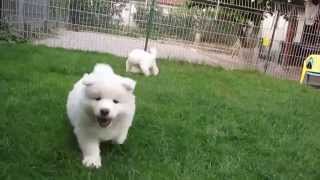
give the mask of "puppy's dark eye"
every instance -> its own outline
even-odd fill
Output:
[[[101,97],[99,97],[95,98],[96,101],[100,101],[101,99]]]
[[[114,99],[113,101],[116,105],[117,103],[118,105],[119,101]]]

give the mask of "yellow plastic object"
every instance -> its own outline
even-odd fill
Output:
[[[302,71],[300,80],[300,84],[302,84],[303,83],[306,76],[307,76],[307,82],[310,75],[311,76],[315,76],[320,77],[320,55],[311,55],[307,57],[307,58],[304,62]]]
[[[262,40],[262,45],[266,47],[268,47],[270,44],[270,39],[266,37],[265,36]]]

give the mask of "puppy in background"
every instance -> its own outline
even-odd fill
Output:
[[[157,52],[156,48],[151,48],[149,52],[139,49],[135,49],[129,53],[128,58],[126,62],[126,72],[138,73],[142,73],[141,72],[146,76],[153,75],[155,76],[159,74],[159,69],[156,63],[156,60]]]
[[[83,159],[82,162],[84,166],[89,167],[99,168],[101,164],[100,150],[99,145],[101,141],[106,141],[111,140],[115,143],[119,144],[123,144],[127,137],[128,131],[131,126],[134,117],[135,109],[135,97],[133,93],[136,83],[134,80],[115,74],[110,66],[105,64],[97,64],[94,69],[90,74],[86,74],[77,82],[69,93],[67,101],[67,114],[73,128],[83,155]]]

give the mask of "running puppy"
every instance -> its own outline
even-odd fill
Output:
[[[111,140],[117,144],[123,144],[126,140],[129,129],[131,127],[135,111],[135,100],[134,91],[136,82],[133,80],[126,77],[123,77],[113,72],[112,68],[108,65],[104,64],[97,64],[94,68],[93,72],[84,75],[80,80],[76,82],[72,89],[69,93],[67,101],[67,114],[73,128],[83,155],[82,162],[84,166],[97,168],[101,167],[101,158],[99,145],[101,141],[106,141]]]
[[[139,49],[135,49],[129,53],[128,58],[126,62],[126,72],[138,73],[142,72],[145,76],[154,75],[156,75],[155,76],[159,74],[159,69],[157,66],[156,61],[157,51],[155,48],[151,48],[149,52]]]

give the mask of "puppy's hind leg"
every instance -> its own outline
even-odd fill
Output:
[[[78,131],[74,134],[76,134],[80,148],[82,152],[83,156],[82,164],[87,167],[90,167],[97,168],[101,167],[101,161],[99,144],[99,140],[97,139],[87,137],[84,133],[83,135],[80,131]]]
[[[141,71],[139,67],[137,66],[131,66],[131,72],[136,73],[140,73]]]
[[[140,68],[145,76],[149,76],[150,74],[150,69],[148,65],[144,63],[141,63],[140,66]]]
[[[129,60],[127,60],[126,63],[126,72],[130,72],[131,66]]]
[[[153,64],[151,71],[152,69],[152,74],[156,76],[157,75],[159,74],[159,69],[155,63],[154,66]]]

